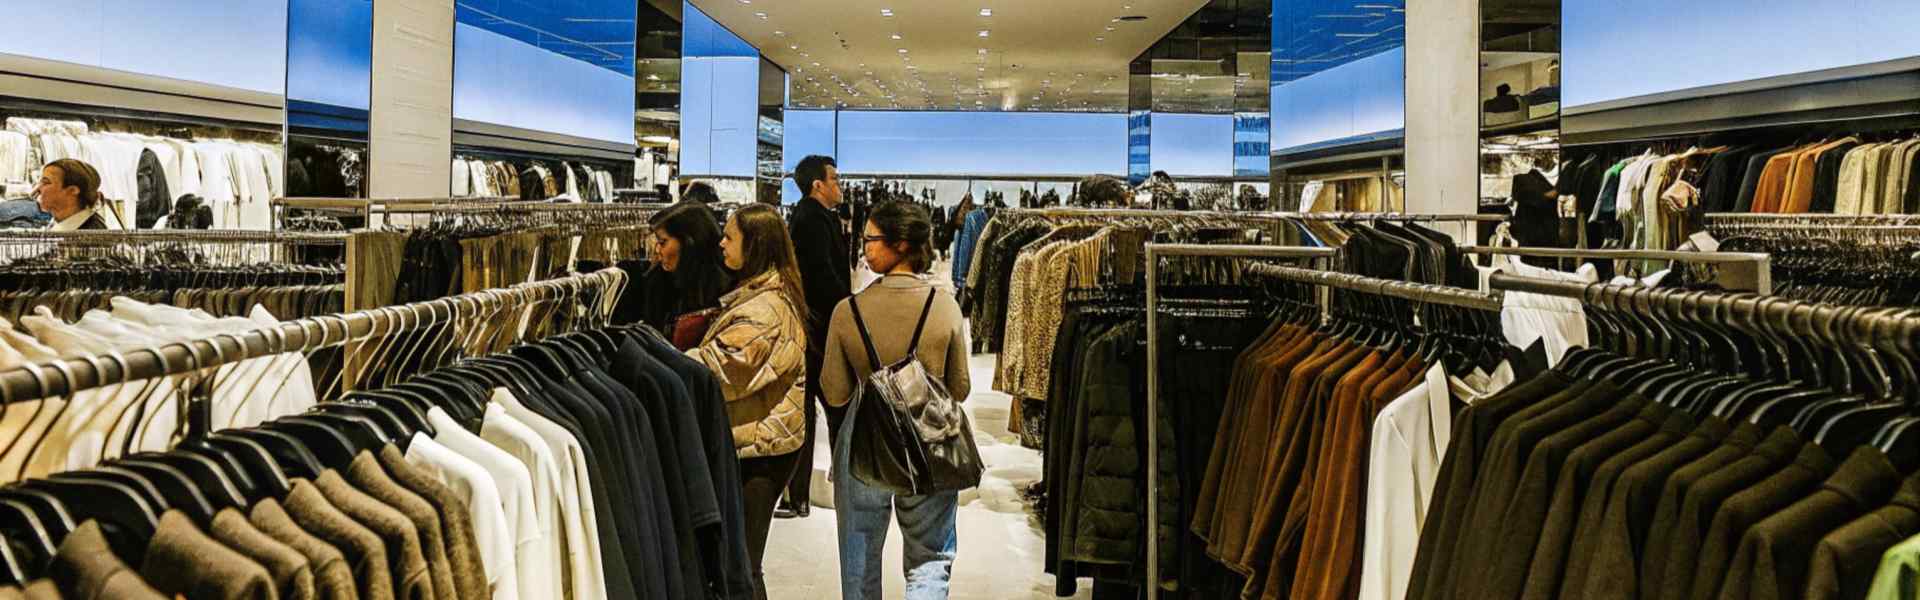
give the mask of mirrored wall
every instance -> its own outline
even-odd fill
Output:
[[[286,195],[290,197],[366,198],[372,57],[373,0],[288,0],[286,92]]]
[[[1579,206],[1575,198],[1560,195],[1560,36],[1561,0],[1481,0],[1480,109],[1480,212],[1513,215],[1511,232],[1525,246],[1566,247],[1579,243],[1581,235],[1574,216]]]

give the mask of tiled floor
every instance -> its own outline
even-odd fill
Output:
[[[994,355],[973,356],[971,364],[974,391],[967,402],[979,449],[989,471],[981,487],[962,494],[958,519],[959,555],[952,574],[951,600],[1052,599],[1053,577],[1042,571],[1043,533],[1036,518],[1023,505],[1016,490],[1040,478],[1041,465],[1039,453],[1019,446],[1015,435],[1007,432],[1010,397],[991,390]],[[764,565],[772,600],[806,600],[839,598],[837,545],[833,510],[815,507],[807,519],[775,520]],[[901,598],[903,583],[898,526],[889,534],[885,586],[887,599]],[[827,487],[823,481],[815,480],[815,495]],[[1083,584],[1082,597],[1089,597]]]

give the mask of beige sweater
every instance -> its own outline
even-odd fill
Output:
[[[874,283],[856,296],[880,361],[886,366],[904,358],[916,324],[934,283],[928,278],[904,275],[889,275]],[[939,290],[931,306],[918,349],[918,357],[929,373],[942,379],[953,398],[963,402],[971,392],[967,342],[963,332],[964,318],[951,294]],[[842,300],[832,315],[826,343],[826,352],[820,376],[822,390],[829,404],[840,406],[847,404],[859,386],[873,370],[864,348],[849,302]]]

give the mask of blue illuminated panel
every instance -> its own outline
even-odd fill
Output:
[[[1195,114],[1157,113],[1153,116],[1153,133],[1151,141],[1151,162],[1153,171],[1165,171],[1174,177],[1203,176],[1227,177],[1233,175],[1234,153],[1233,115],[1219,114]]]
[[[787,109],[785,113],[785,133],[783,151],[783,171],[790,174],[801,160],[809,155],[836,156],[836,112],[824,110],[801,110]],[[786,203],[796,202],[802,194],[790,176],[783,180],[782,201]]]
[[[1062,175],[1121,174],[1127,172],[1127,115],[1116,113],[1070,113],[842,111],[839,120],[839,163],[844,172],[870,174],[980,175]]]
[[[287,97],[293,103],[311,103],[336,108],[367,110],[370,106],[370,95],[373,18],[371,0],[289,0]]]
[[[64,0],[48,3],[32,3],[21,0],[0,5],[10,24],[0,38],[0,52],[276,94],[285,92],[287,2],[283,0]]]
[[[462,0],[456,3],[454,111],[455,118],[580,137],[626,143],[633,143],[634,78],[634,21],[637,9],[632,0]]]
[[[1913,0],[1826,0],[1814,2],[1755,2],[1751,0],[1562,0],[1563,102],[1567,108],[1625,98],[1919,56],[1920,3]]]
[[[1269,175],[1271,163],[1269,159],[1271,130],[1269,113],[1236,113],[1233,117],[1233,176],[1238,177],[1264,177]]]
[[[1352,144],[1400,136],[1405,124],[1405,0],[1381,0],[1357,4],[1349,0],[1273,0],[1273,22],[1271,100],[1271,152],[1282,153]]]
[[[1151,139],[1152,113],[1148,111],[1133,111],[1128,114],[1127,147],[1127,177],[1130,185],[1139,185],[1149,178],[1152,171],[1151,156],[1152,152]]]

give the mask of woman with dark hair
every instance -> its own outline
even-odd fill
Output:
[[[720,242],[726,267],[735,273],[740,284],[719,299],[720,311],[698,346],[687,353],[714,372],[723,390],[742,477],[747,536],[757,600],[767,598],[762,563],[774,507],[796,469],[805,432],[804,412],[806,335],[803,290],[794,251],[784,220],[769,206],[757,205],[737,210],[727,222]]]
[[[910,202],[894,201],[879,205],[869,216],[862,239],[866,265],[883,278],[835,308],[829,329],[820,385],[828,404],[845,407],[859,383],[874,371],[914,354],[931,375],[939,377],[953,398],[963,401],[970,392],[968,354],[961,311],[951,294],[937,288],[927,274],[933,263],[932,222],[923,208]],[[905,546],[906,598],[913,600],[946,599],[952,566],[957,554],[957,491],[902,497],[860,482],[847,467],[854,428],[843,427],[836,447],[834,475],[843,600],[880,600],[882,557],[891,513],[896,514]],[[865,330],[880,364],[870,364],[860,323],[878,326]],[[917,346],[911,348],[916,329],[921,327]],[[860,320],[854,319],[853,304],[857,302]]]
[[[704,182],[695,182],[690,184],[683,190],[681,200],[688,202],[694,202],[705,205],[715,204],[721,202],[717,192],[711,184]]]
[[[77,159],[67,158],[53,161],[44,166],[41,178],[35,191],[40,209],[52,215],[51,231],[104,230],[110,229],[104,217],[97,212],[101,198],[101,177],[91,165]]]
[[[689,201],[679,203],[654,215],[649,221],[653,244],[650,256],[654,265],[669,274],[671,297],[661,299],[657,321],[652,324],[666,331],[675,345],[682,350],[690,349],[701,341],[712,318],[717,314],[721,298],[733,285],[724,267],[720,253],[721,230],[713,213],[704,204]]]

